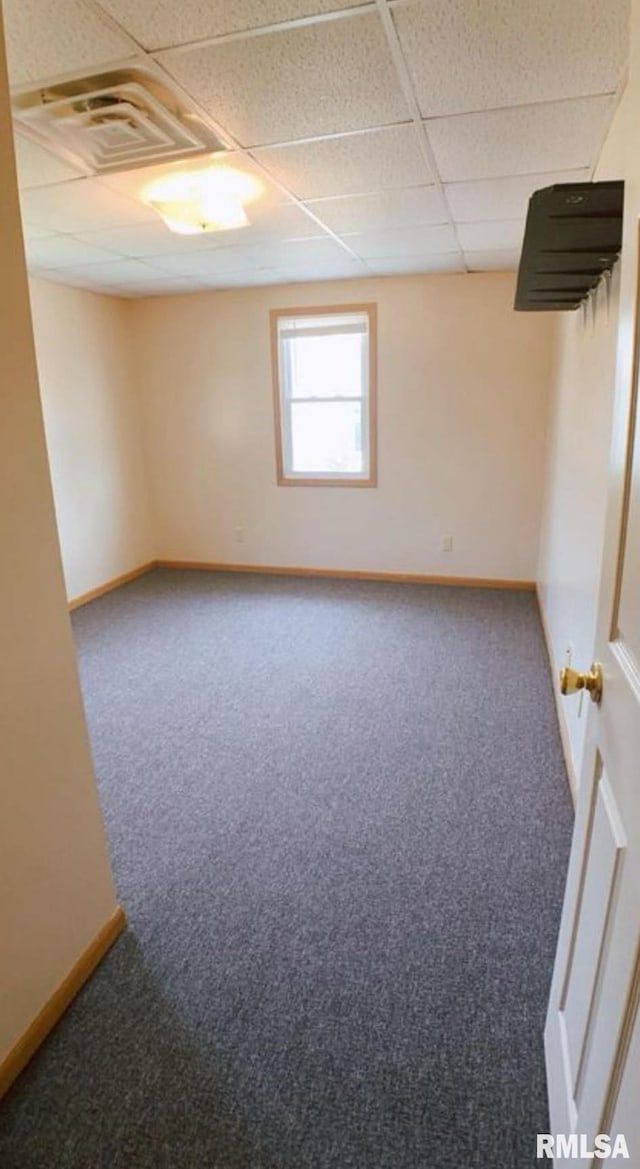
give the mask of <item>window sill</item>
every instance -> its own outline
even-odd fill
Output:
[[[284,476],[278,475],[277,486],[295,487],[299,486],[306,487],[328,487],[373,488],[377,487],[377,477],[372,475],[367,478],[344,477]]]

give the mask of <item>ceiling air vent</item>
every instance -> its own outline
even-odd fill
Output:
[[[72,160],[90,174],[99,175],[155,164],[225,148],[193,107],[149,70],[137,68],[118,70],[69,81],[13,96],[13,113],[17,123],[34,139],[68,160]]]
[[[514,304],[515,309],[526,311],[575,310],[597,285],[602,277],[613,268],[621,250],[624,184],[621,180],[588,183],[557,184],[537,191],[530,199]]]

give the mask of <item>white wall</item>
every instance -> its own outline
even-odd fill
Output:
[[[563,314],[560,320],[548,450],[547,490],[539,569],[540,595],[555,668],[564,664],[566,645],[573,645],[573,666],[587,669],[594,656],[598,590],[604,547],[613,400],[616,377],[629,377],[636,306],[637,240],[640,211],[640,159],[637,129],[640,112],[640,0],[633,0],[629,81],[606,140],[595,175],[595,179],[625,179],[625,218],[622,257],[616,271],[612,312],[607,320],[604,294],[600,296],[595,331],[590,324],[583,326],[581,313]],[[579,784],[585,744],[586,718],[578,718],[579,701],[568,699],[560,704],[560,717],[569,747],[569,769],[575,788]]]
[[[518,314],[513,311],[513,275],[497,274],[414,276],[221,292],[151,299],[132,304],[140,386],[142,391],[161,558],[270,565],[394,571],[524,580],[535,578],[542,489],[547,400],[552,343],[552,321],[544,314]],[[375,301],[378,306],[379,411],[379,486],[374,489],[323,487],[280,487],[276,486],[268,316],[271,307]],[[445,532],[453,535],[453,552],[441,553],[439,541]],[[244,528],[244,543],[235,542],[235,528]]]
[[[115,897],[106,854],[70,634],[42,423],[19,214],[2,32],[0,20],[0,218],[2,269],[0,285],[0,376],[2,408],[0,431],[0,545],[2,552],[0,583],[0,738],[2,745],[0,788],[0,1063],[115,908]]]
[[[601,291],[595,320],[584,321],[582,310],[562,315],[558,325],[556,363],[550,415],[547,485],[539,570],[539,593],[556,672],[569,661],[578,669],[587,668],[593,658],[598,590],[604,534],[618,311],[619,274],[616,270],[612,291],[610,312]],[[583,757],[586,712],[578,700],[566,700],[560,708],[570,747],[570,768],[572,784],[577,784]]]
[[[138,398],[133,377],[132,341],[128,302],[35,279],[31,283],[31,300],[36,350],[49,457],[68,598],[73,598],[152,559],[155,554]]]

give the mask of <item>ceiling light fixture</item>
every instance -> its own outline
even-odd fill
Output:
[[[183,170],[172,172],[155,181],[143,190],[142,197],[160,216],[171,231],[181,234],[198,234],[242,227],[249,223],[244,205],[254,202],[263,191],[262,184],[254,177],[226,166],[214,164],[197,170]]]

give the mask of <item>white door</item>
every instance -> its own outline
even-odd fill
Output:
[[[603,682],[601,705],[589,704],[588,746],[582,772],[573,842],[545,1036],[552,1134],[586,1134],[586,1150],[592,1150],[595,1134],[624,1135],[629,1146],[629,1164],[640,1169],[640,504],[640,411],[638,407],[638,357],[639,337],[637,291],[638,231],[635,222],[630,233],[633,254],[624,257],[612,456],[610,464],[606,546],[601,582],[595,659],[602,664]],[[571,1163],[586,1166],[601,1163],[578,1155]],[[568,1161],[557,1156],[558,1169]]]

